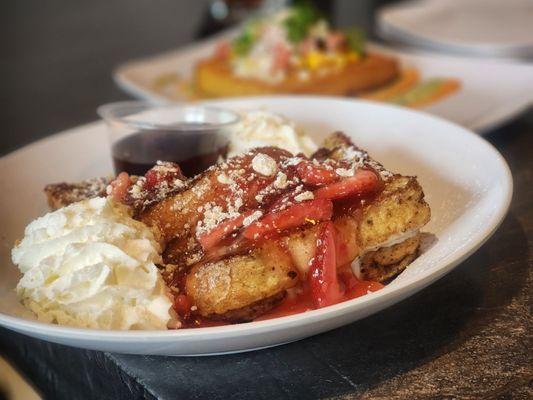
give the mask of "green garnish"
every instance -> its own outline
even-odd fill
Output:
[[[233,40],[232,45],[233,50],[236,55],[240,56],[244,56],[250,52],[256,39],[256,29],[257,21],[247,23],[240,35]]]
[[[404,93],[394,97],[388,101],[396,104],[409,105],[421,101],[425,101],[436,93],[441,87],[445,83],[444,79],[437,78],[433,78],[423,82],[415,86],[415,87]]]
[[[282,22],[287,31],[287,37],[291,42],[296,43],[300,42],[307,37],[310,27],[322,18],[322,17],[318,10],[309,3],[307,2],[301,2],[290,9],[290,15]]]
[[[355,27],[351,27],[343,30],[343,32],[347,39],[348,44],[349,48],[360,55],[364,54],[365,43],[366,41],[366,37],[365,32],[360,29]]]

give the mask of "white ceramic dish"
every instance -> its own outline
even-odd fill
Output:
[[[420,71],[422,78],[441,77],[455,78],[461,81],[461,89],[444,99],[422,109],[425,111],[481,133],[487,132],[523,112],[533,101],[533,65],[522,65],[491,60],[484,60],[403,52],[387,47],[371,44],[369,48],[398,57],[402,65],[414,67]],[[230,37],[234,32],[231,31],[211,39],[171,52],[157,56],[126,63],[118,68],[114,74],[114,79],[121,88],[135,97],[159,102],[182,101],[186,98],[185,94],[176,88],[163,92],[154,89],[153,82],[163,74],[178,74],[181,78],[190,79],[196,62],[212,53],[215,43],[222,38]]]
[[[533,3],[529,0],[422,0],[415,0],[389,6],[380,9],[377,16],[378,28],[381,35],[389,39],[434,50],[452,52],[460,54],[490,57],[521,58],[533,58],[533,38],[531,24],[533,17]]]
[[[0,239],[0,325],[31,336],[68,345],[115,352],[172,355],[196,355],[245,351],[294,341],[356,321],[402,300],[441,277],[476,250],[494,231],[507,211],[512,193],[512,179],[505,161],[493,147],[478,136],[456,125],[419,112],[367,102],[318,97],[266,97],[216,102],[217,105],[238,109],[264,107],[292,118],[317,139],[334,130],[342,129],[388,168],[401,173],[418,175],[432,210],[432,220],[424,230],[435,234],[438,240],[426,248],[421,256],[393,282],[380,291],[330,307],[301,314],[272,320],[230,326],[174,331],[102,331],[70,328],[36,322],[18,303],[13,290],[19,277],[18,270],[10,263],[10,249],[16,239],[20,238],[27,223],[47,210],[42,188],[47,183],[64,180],[71,181],[109,174],[111,166],[104,124],[95,123],[75,128],[25,147],[0,159],[0,185],[5,189],[0,201],[0,211],[3,229]]]

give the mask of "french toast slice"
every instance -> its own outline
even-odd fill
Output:
[[[393,174],[376,161],[371,159],[370,163],[385,177],[383,189],[375,199],[362,205],[360,217],[357,229],[357,241],[360,253],[357,260],[355,269],[359,278],[384,282],[398,275],[417,257],[419,251],[421,234],[419,229],[429,222],[431,215],[430,207],[425,200],[423,190],[416,177]],[[324,142],[324,147],[315,154],[319,158],[329,157],[340,160],[350,154],[353,150],[360,151],[344,134],[338,132],[329,136]]]
[[[262,247],[247,254],[232,257],[213,262],[201,263],[194,265],[186,276],[186,292],[193,300],[202,316],[210,318],[221,318],[236,321],[249,321],[271,308],[283,299],[286,290],[298,284],[298,271],[293,265],[291,258],[280,246],[273,242],[267,242]]]
[[[395,79],[399,73],[399,69],[397,61],[390,57],[370,53],[360,60],[348,63],[344,68],[323,74],[317,72],[311,73],[308,79],[302,79],[296,71],[289,72],[286,78],[280,82],[272,83],[235,76],[228,60],[213,58],[202,61],[197,64],[194,79],[195,87],[201,96],[210,98],[268,94],[290,94],[351,95],[381,86]]]

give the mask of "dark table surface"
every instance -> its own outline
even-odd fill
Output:
[[[121,355],[82,350],[44,342],[0,329],[0,353],[12,361],[47,398],[59,399],[94,398],[102,399],[151,398],[238,398],[352,398],[533,399],[533,320],[531,316],[533,216],[533,110],[525,114],[486,136],[508,161],[514,177],[515,190],[511,208],[501,227],[484,246],[447,276],[414,296],[378,314],[339,329],[288,345],[250,353],[216,357],[180,358]],[[206,2],[160,0],[156,2],[121,0],[95,2],[35,1],[2,2],[0,10],[4,41],[0,66],[3,132],[0,136],[0,152],[4,153],[43,136],[95,119],[95,108],[101,103],[127,98],[112,82],[110,73],[116,65],[129,59],[171,49],[191,41],[199,27]],[[375,3],[366,0],[355,5],[340,0],[335,11],[338,19],[345,21],[348,10],[359,12],[352,19],[367,25]]]

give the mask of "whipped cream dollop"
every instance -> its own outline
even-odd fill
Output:
[[[302,153],[309,155],[313,153],[318,147],[311,138],[303,133],[303,131],[296,126],[294,122],[280,115],[260,110],[254,110],[242,114],[241,120],[233,130],[228,151],[228,158],[243,153],[255,147],[274,146],[287,150],[293,154]]]
[[[40,217],[26,227],[24,239],[12,250],[12,259],[23,275],[16,289],[23,304],[35,313],[40,321],[78,327],[101,329],[166,329],[171,319],[171,301],[164,283],[155,264],[160,263],[160,246],[151,230],[144,224],[132,218],[128,207],[105,198],[95,198],[76,203]]]

